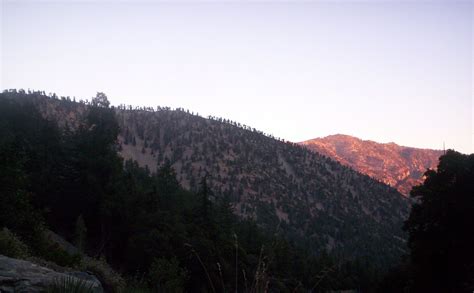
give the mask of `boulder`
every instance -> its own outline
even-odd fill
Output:
[[[93,286],[93,292],[102,293],[103,289],[101,283],[91,274],[84,272],[70,272],[62,273],[54,271],[48,268],[43,267],[28,261],[11,258],[1,255],[0,256],[0,292],[27,292],[29,293],[42,292],[51,284],[56,280],[67,278],[72,278],[78,281],[82,280]]]

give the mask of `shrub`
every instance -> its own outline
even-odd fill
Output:
[[[15,258],[24,259],[29,256],[29,250],[26,244],[23,243],[16,235],[6,228],[3,228],[0,232],[0,253],[6,256]]]
[[[94,292],[93,288],[93,284],[84,280],[83,280],[69,276],[67,277],[55,279],[53,283],[46,289],[46,293],[92,293]]]
[[[105,258],[96,259],[89,257],[84,257],[81,262],[79,266],[79,270],[89,271],[93,273],[99,280],[104,288],[106,292],[122,292],[125,287],[125,282],[121,275],[112,269],[108,263],[106,262]]]
[[[56,264],[60,266],[73,268],[80,264],[82,258],[80,254],[70,254],[56,243],[53,243],[45,239],[42,239],[41,243],[38,244],[39,247],[38,256],[48,261],[54,262]]]
[[[187,277],[187,272],[179,266],[179,261],[175,258],[168,260],[163,258],[159,258],[154,260],[152,264],[149,272],[150,280],[152,283],[154,288],[161,289],[165,292],[183,292],[185,284]]]

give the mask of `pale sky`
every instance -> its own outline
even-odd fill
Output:
[[[21,88],[54,92],[60,95],[89,99],[98,91],[105,92],[112,104],[182,107],[206,116],[211,115],[228,118],[291,141],[299,141],[339,133],[382,142],[393,142],[409,146],[441,149],[443,145],[467,153],[474,153],[473,126],[473,1],[274,1],[246,2],[156,1],[135,2],[129,1],[16,1],[0,0],[1,18],[0,89]]]

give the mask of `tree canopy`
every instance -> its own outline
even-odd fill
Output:
[[[446,154],[440,158],[437,170],[426,171],[424,184],[413,188],[411,195],[417,200],[405,225],[405,229],[409,234],[409,245],[411,252],[411,262],[413,277],[412,289],[416,292],[473,292],[474,286],[474,155],[465,155],[448,149]]]

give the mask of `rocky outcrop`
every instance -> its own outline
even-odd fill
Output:
[[[33,263],[28,261],[11,258],[1,255],[0,256],[0,292],[26,292],[30,293],[38,292],[42,292],[56,280],[60,280],[66,278],[73,278],[74,280],[87,282],[87,284],[92,286],[93,292],[101,293],[103,290],[101,284],[94,275],[84,272],[74,272],[60,273]]]
[[[419,184],[423,181],[423,175],[427,169],[435,169],[438,163],[439,158],[444,152],[439,150],[422,149],[400,146],[394,143],[379,143],[350,136],[338,134],[306,141],[300,143],[308,148],[331,158],[364,174],[368,175],[395,188],[404,195],[408,195],[412,187]]]

